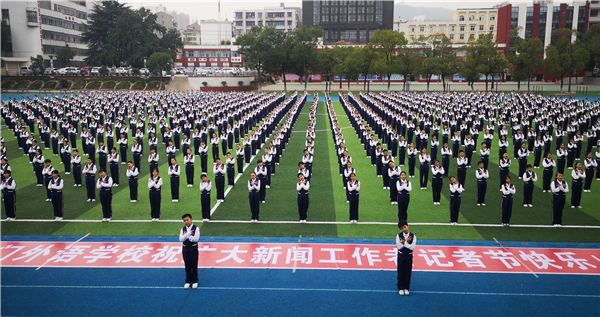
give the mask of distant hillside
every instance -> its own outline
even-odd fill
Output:
[[[426,20],[450,20],[452,10],[444,8],[426,7],[417,7],[399,4],[394,5],[394,18],[398,18],[399,16],[407,20],[412,20],[412,16],[425,15]]]

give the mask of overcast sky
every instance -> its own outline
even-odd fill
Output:
[[[219,1],[209,0],[124,0],[119,1],[129,3],[134,9],[142,6],[157,6],[161,4],[166,7],[169,11],[173,10],[179,12],[184,12],[190,15],[191,20],[190,23],[196,20],[215,19],[218,17],[218,5]],[[233,14],[236,10],[247,9],[261,9],[265,7],[276,7],[284,2],[286,7],[302,7],[302,1],[263,0],[259,1],[245,0],[220,0],[221,20],[227,19],[232,20]],[[396,4],[403,4],[418,7],[440,7],[452,9],[471,7],[490,7],[504,1],[500,0],[464,0],[456,1],[448,0],[444,1],[426,0],[413,1],[407,0],[405,1],[395,1]],[[572,0],[555,0],[554,3],[572,3]],[[512,3],[532,2],[530,1],[509,1]],[[426,10],[423,14],[426,14]]]

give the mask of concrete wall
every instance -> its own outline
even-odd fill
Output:
[[[254,80],[254,77],[250,76],[248,77],[188,77],[189,85],[193,88],[191,89],[197,90],[203,87],[202,82],[206,81],[209,87],[222,86],[221,83],[222,81],[226,81],[228,86],[238,87],[238,81],[243,81],[245,86],[250,85],[250,82]]]

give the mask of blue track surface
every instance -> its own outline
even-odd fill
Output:
[[[396,291],[396,273],[388,271],[314,270],[266,269],[200,269],[199,274],[199,290],[183,290],[184,271],[177,268],[136,269],[126,268],[45,268],[40,269],[3,267],[1,271],[1,294],[2,316],[188,316],[192,315],[245,316],[381,316],[389,315],[432,316],[598,316],[600,312],[600,276],[566,275],[499,274],[483,273],[413,272],[410,296],[401,297]],[[177,237],[132,236],[122,237],[90,236],[84,241],[148,241],[173,242]],[[584,248],[598,248],[598,244],[505,242],[506,246]],[[79,236],[3,236],[2,241],[76,241]],[[297,238],[202,237],[202,241],[216,241],[223,242],[240,241],[297,242]],[[393,244],[392,239],[351,239],[307,238],[306,243],[380,243]],[[420,240],[420,245],[496,245],[495,241],[458,241]]]

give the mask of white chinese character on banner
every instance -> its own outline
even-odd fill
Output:
[[[508,269],[512,269],[514,267],[522,266],[521,265],[518,261],[513,255],[513,253],[500,250],[495,251],[490,249],[488,252],[483,252],[483,254],[486,254],[491,255],[490,258],[500,260]]]
[[[124,263],[132,261],[139,263],[143,260],[140,259],[141,257],[150,253],[149,251],[153,249],[153,248],[148,246],[138,247],[134,245],[129,248],[125,250],[124,251],[124,252],[117,256],[117,260],[116,263]]]
[[[45,245],[39,245],[34,248],[23,252],[21,257],[15,258],[14,257],[13,261],[17,261],[26,258],[30,258],[25,261],[26,262],[30,262],[36,258],[41,255],[45,256],[49,255],[51,250],[54,245],[49,245],[45,247],[43,246]]]
[[[95,263],[97,260],[102,259],[108,259],[112,258],[112,253],[117,253],[120,249],[120,245],[103,245],[96,249],[93,249],[90,253],[95,255],[91,256],[85,256],[82,258],[87,258],[91,259],[86,262],[88,263]]]
[[[420,254],[419,252],[418,256],[424,257],[428,266],[432,266],[434,264],[439,267],[453,267],[454,263],[450,261],[446,263],[441,263],[440,258],[447,258],[442,250],[427,250],[419,249]],[[431,256],[431,259],[428,257]]]
[[[12,245],[8,245],[5,247],[0,247],[0,250],[6,250],[13,249],[15,250],[6,255],[1,258],[0,261],[3,261],[8,258],[25,248],[25,246],[18,246]],[[2,252],[3,255],[6,252]]]
[[[216,259],[216,263],[221,263],[231,259],[238,263],[243,263],[245,260],[240,259],[236,254],[240,253],[244,254],[248,252],[248,250],[239,250],[239,246],[233,246],[235,247],[231,250],[222,250],[221,253],[229,253],[229,255],[224,258],[217,260]]]
[[[261,247],[257,247],[253,253],[253,257],[250,261],[258,265],[261,262],[266,265],[269,261],[272,261],[272,264],[277,264],[278,256],[281,252],[277,250],[283,249],[280,247],[274,247],[268,248],[264,246],[259,246]]]
[[[465,251],[462,249],[457,250],[459,251],[454,251],[452,256],[454,257],[461,258],[455,261],[459,263],[464,263],[466,266],[470,268],[475,267],[480,267],[484,268],[486,267],[480,259],[483,256],[479,255],[478,254],[477,256],[475,251]]]
[[[344,252],[344,248],[321,248],[321,251],[325,252],[329,252],[330,257],[328,258],[330,259],[325,259],[319,260],[319,263],[348,263],[348,260],[336,259],[336,252]]]
[[[165,246],[159,249],[158,248],[157,253],[156,253],[151,256],[152,258],[151,263],[158,263],[163,262],[170,263],[174,263],[178,261],[177,255],[181,253],[182,246]]]
[[[290,264],[292,260],[293,261],[295,262],[299,261],[300,263],[307,264],[307,265],[312,263],[312,256],[313,252],[312,247],[298,247],[294,246],[288,250],[286,258],[286,264]]]
[[[397,267],[397,253],[398,249],[396,248],[391,248],[393,249],[388,249],[386,253],[385,254],[386,257],[388,257],[387,260],[388,261],[392,262],[393,261]]]
[[[567,266],[571,268],[576,264],[581,270],[588,270],[588,266],[593,268],[597,267],[593,265],[589,263],[588,263],[586,259],[579,259],[573,258],[573,254],[574,256],[576,254],[572,252],[556,252],[554,253],[558,258],[559,260],[567,262]]]
[[[90,245],[74,245],[67,249],[57,251],[57,254],[55,255],[51,258],[48,260],[50,261],[54,260],[55,263],[62,262],[69,263],[79,255],[83,255],[86,250],[87,249],[93,247]]]
[[[548,269],[548,266],[552,266],[559,269],[562,269],[562,266],[559,266],[551,263],[556,262],[556,261],[549,258],[548,257],[547,255],[543,254],[539,254],[536,252],[532,250],[529,254],[524,253],[523,251],[519,251],[520,255],[520,256],[524,261],[528,261],[535,265],[538,269]]]
[[[375,261],[376,262],[382,262],[382,261],[379,257],[379,250],[371,250],[367,247],[364,247],[362,253],[360,253],[360,247],[356,247],[352,257],[356,259],[357,263],[357,265],[362,265],[362,260],[361,256],[366,256],[369,264],[369,266],[374,266]]]

